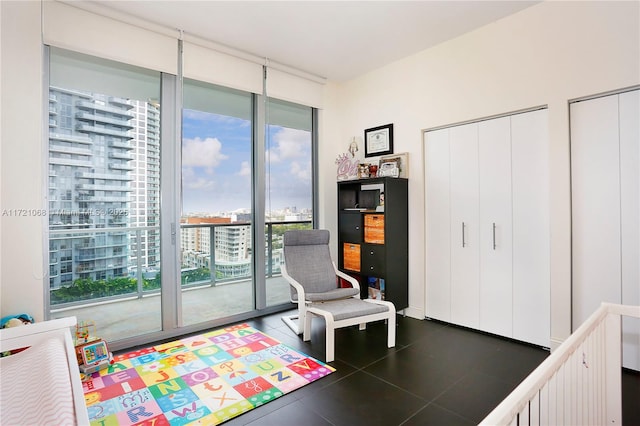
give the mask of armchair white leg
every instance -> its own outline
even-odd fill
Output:
[[[326,323],[326,362],[330,362],[334,361],[335,353],[335,326],[334,321],[332,315],[324,315]]]
[[[387,321],[388,333],[387,331],[388,337],[388,348],[390,348],[395,347],[396,335],[396,317],[395,312],[392,312],[390,316],[388,317]]]
[[[309,341],[311,337],[311,323],[313,315],[311,313],[307,312],[305,316],[304,323],[303,328],[304,326],[303,337],[303,341]]]
[[[299,335],[303,333],[303,318],[298,314],[294,314],[296,315],[284,316],[280,319],[295,333]]]

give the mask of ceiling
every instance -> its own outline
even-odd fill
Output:
[[[344,1],[266,1],[120,0],[95,0],[94,3],[171,28],[176,28],[188,33],[334,81],[345,81],[483,26],[533,5],[538,1]]]

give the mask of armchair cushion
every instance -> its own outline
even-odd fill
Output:
[[[320,302],[348,298],[358,294],[360,290],[353,288],[337,288],[330,291],[319,293],[306,293],[304,298],[308,301],[313,302]],[[297,294],[292,296],[294,301],[297,301]]]
[[[388,305],[386,305],[367,302],[360,299],[349,298],[342,300],[334,301],[330,303],[315,303],[311,304],[310,308],[317,308],[332,314],[334,320],[339,321],[351,318],[361,317],[390,311]]]

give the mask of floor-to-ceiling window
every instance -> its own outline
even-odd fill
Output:
[[[252,273],[252,203],[253,95],[247,93],[193,80],[185,79],[183,86],[182,139],[181,156],[182,186],[181,241],[182,320],[184,325],[190,325],[252,311],[254,307],[254,297]]]
[[[269,279],[280,275],[280,266],[283,260],[282,241],[284,232],[289,229],[308,229],[312,228],[313,211],[313,108],[275,99],[269,98],[266,103],[265,172],[265,224],[266,260],[266,288],[267,306],[283,303],[290,299],[288,286],[284,290],[281,281]]]
[[[160,301],[160,73],[51,47],[50,52],[48,111],[48,130],[49,274],[48,291],[51,317],[57,317],[76,314],[80,321],[94,322],[102,338],[113,340],[161,330]]]
[[[76,316],[80,322],[93,324],[89,331],[113,344],[114,349],[247,318],[264,309],[271,311],[289,308],[289,286],[281,276],[282,235],[287,228],[312,228],[314,213],[314,132],[316,109],[263,96],[254,88],[242,90],[169,73],[164,73],[54,47],[47,47],[49,95],[45,102],[48,109],[48,244],[49,273],[46,282],[48,317]]]

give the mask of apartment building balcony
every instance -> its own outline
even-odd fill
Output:
[[[92,255],[90,254],[80,255],[75,258],[76,261],[84,262],[89,261],[102,260],[123,258],[127,258],[129,256],[126,252],[121,254],[101,255]],[[118,268],[121,267],[127,263],[120,260],[114,264],[110,264],[106,266]]]
[[[119,108],[107,105],[101,105],[90,101],[84,100],[78,100],[75,105],[77,108],[89,110],[97,110],[112,113],[123,117],[127,119],[131,119],[135,118],[135,115],[127,109]],[[133,106],[129,105],[131,108]]]
[[[49,126],[50,128],[54,128],[58,126],[57,121],[54,119],[50,118],[49,121]]]
[[[99,336],[110,343],[131,335],[132,331],[131,323],[132,313],[135,313],[135,333],[143,334],[160,331],[160,291],[146,293],[145,297],[134,294],[111,298],[100,302],[92,301],[73,306],[59,307],[52,309],[52,317],[75,316],[80,319],[91,319],[97,324]],[[207,286],[183,286],[181,293],[183,318],[184,324],[195,324],[199,322],[228,317],[243,312],[249,312],[254,309],[252,298],[246,296],[252,294],[252,278],[246,278],[215,287]],[[290,294],[288,282],[279,275],[266,278],[268,307],[289,302]]]
[[[106,173],[86,172],[77,172],[73,175],[77,178],[98,179],[106,180],[123,181],[130,181],[133,179],[129,175],[123,174],[110,173],[110,174]]]
[[[74,249],[79,251],[82,250],[98,250],[103,249],[114,248],[118,250],[124,250],[128,245],[128,241],[125,240],[116,242],[116,241],[108,241],[96,241],[89,243],[74,245]],[[88,230],[83,230],[84,233],[87,234]],[[68,239],[68,237],[62,237],[62,239]],[[83,235],[82,238],[86,238],[86,235]],[[113,235],[113,233],[109,232],[109,235]],[[94,227],[93,231],[97,231]]]
[[[132,150],[136,148],[130,144],[130,141],[109,141],[108,144],[109,147],[130,150]]]
[[[114,104],[118,105],[123,106],[128,109],[130,109],[134,108],[134,105],[132,105],[130,100],[129,99],[113,96],[112,96],[107,99],[110,104]]]
[[[114,185],[101,185],[93,184],[82,183],[74,185],[77,190],[90,190],[113,191],[130,192],[134,190],[126,186]]]
[[[120,159],[128,161],[134,160],[134,155],[130,153],[112,151],[108,153],[108,158]]]
[[[79,143],[81,144],[92,145],[93,141],[89,137],[85,135],[77,135],[65,134],[50,132],[49,137],[50,140],[57,140],[67,142]]]
[[[114,228],[106,229],[50,230],[51,237],[75,238],[78,243],[72,245],[75,255],[76,269],[73,278],[66,273],[66,285],[71,285],[71,279],[110,275],[112,271],[121,270],[137,282],[137,290],[127,289],[125,294],[108,293],[99,297],[93,294],[87,294],[87,299],[81,300],[58,302],[50,307],[52,316],[75,315],[79,318],[95,320],[98,325],[100,336],[112,342],[129,337],[128,333],[140,334],[159,330],[160,289],[150,284],[159,271],[159,227],[142,227]],[[184,324],[191,324],[253,311],[253,273],[250,258],[235,262],[225,260],[220,252],[208,252],[192,253],[193,265],[183,265],[180,283]],[[264,268],[267,290],[267,306],[285,305],[289,300],[289,285],[280,275],[281,258],[279,244],[282,233],[289,225],[311,227],[311,222],[268,222],[266,232],[266,264]],[[211,228],[230,226],[250,228],[251,224],[197,224],[183,225],[180,234],[198,232],[209,240],[215,239],[216,232],[211,232]],[[114,245],[116,234],[123,235],[121,249],[115,249],[115,256],[106,256]],[[136,329],[132,331],[130,324],[132,311],[136,313]],[[212,271],[201,272],[198,268],[204,265],[215,265]],[[140,241],[146,237],[146,244],[132,244],[133,239]],[[215,246],[208,241],[207,248]]]
[[[92,167],[94,163],[88,159],[75,159],[69,158],[49,157],[49,164],[56,165],[70,166],[83,167]]]
[[[122,170],[131,171],[135,170],[135,168],[125,163],[109,163],[109,169],[116,170]]]
[[[135,128],[129,122],[129,120],[123,119],[117,119],[94,114],[81,111],[77,111],[75,115],[77,119],[97,122],[110,124],[129,129]]]
[[[126,194],[119,196],[105,196],[99,195],[99,196],[83,194],[79,194],[75,196],[75,201],[79,202],[92,203],[103,203],[101,204],[110,203],[127,203],[129,200]],[[101,211],[104,209],[87,209],[88,214],[94,214],[99,211]]]
[[[76,130],[84,132],[114,136],[116,136],[124,138],[133,139],[133,136],[128,133],[129,132],[124,131],[91,125],[83,123],[78,123],[76,126]]]
[[[93,151],[89,149],[83,147],[73,146],[62,146],[51,144],[49,146],[49,153],[57,153],[88,156],[93,156]]]

